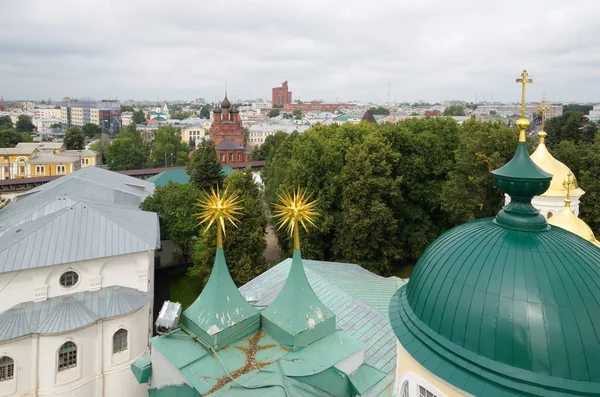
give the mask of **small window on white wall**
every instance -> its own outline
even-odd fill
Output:
[[[127,339],[128,335],[128,331],[124,329],[119,329],[113,336],[113,354],[117,353],[128,349],[128,343]]]
[[[58,372],[66,369],[72,368],[77,366],[77,345],[70,341],[63,344],[60,349],[58,353]]]
[[[11,358],[7,356],[2,356],[4,357],[0,357],[0,382],[10,380],[14,378],[14,360]]]
[[[400,397],[410,397],[409,392],[409,383],[408,381],[404,381],[402,385],[401,390]]]
[[[66,288],[68,288],[74,286],[78,283],[79,275],[74,271],[67,271],[61,275],[59,281],[60,285]]]
[[[419,386],[419,397],[436,397],[436,395],[435,395],[423,387],[421,386]]]

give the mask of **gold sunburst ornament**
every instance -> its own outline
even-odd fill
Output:
[[[317,200],[310,201],[311,195],[299,188],[290,193],[277,194],[281,204],[274,204],[275,210],[274,216],[278,219],[279,226],[278,230],[286,226],[289,233],[294,236],[294,249],[300,249],[298,223],[300,223],[307,232],[307,223],[316,227],[313,221],[319,214],[315,209]]]
[[[236,192],[230,192],[227,188],[221,193],[217,187],[217,191],[212,188],[210,193],[204,192],[200,200],[195,205],[202,210],[198,213],[194,214],[194,217],[199,220],[199,225],[207,223],[205,233],[213,224],[217,224],[217,248],[223,248],[222,235],[225,235],[225,227],[227,222],[236,227],[237,220],[236,215],[241,215],[241,203]]]

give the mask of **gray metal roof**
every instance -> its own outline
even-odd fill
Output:
[[[127,314],[136,311],[152,300],[152,294],[124,287],[109,287],[96,291],[85,291],[61,297],[55,297],[39,302],[29,302],[21,303],[0,314],[0,342],[34,333],[45,334],[54,334],[71,331],[91,324],[100,319],[104,319]]]
[[[243,150],[244,148],[232,140],[230,139],[224,139],[224,140],[217,144],[215,148],[218,150]]]
[[[21,148],[45,150],[51,150],[60,149],[64,144],[65,143],[45,142],[21,142],[16,145],[16,148]]]
[[[80,201],[71,206],[67,206],[54,212],[8,228],[0,237],[0,273],[4,272],[48,266],[103,257],[154,250],[160,246],[158,218],[155,213],[100,205]]]
[[[367,392],[364,396],[391,396],[395,379],[396,355],[397,340],[388,320],[388,305],[392,295],[403,282],[396,277],[384,278],[369,272],[358,265],[351,264],[304,260],[305,271],[311,287],[322,302],[335,313],[337,328],[346,331],[362,342],[368,347],[365,353],[365,362],[387,373],[387,377]],[[241,293],[250,292],[259,294],[259,301],[254,305],[267,306],[272,302],[282,288],[290,269],[291,259],[287,259],[254,279],[240,288]]]

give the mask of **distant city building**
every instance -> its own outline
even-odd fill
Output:
[[[100,153],[90,150],[66,150],[63,143],[46,142],[30,143],[21,142],[14,148],[0,148],[0,180],[50,176],[57,175],[67,175],[82,168],[99,165],[101,164],[101,157]]]
[[[593,109],[589,111],[588,119],[591,121],[596,122],[600,120],[600,105],[594,105]]]
[[[314,102],[306,103],[300,103],[288,104],[284,105],[284,109],[290,111],[299,110],[303,112],[316,111],[322,112],[325,111],[330,112],[334,112],[342,108],[350,107],[354,106],[346,103],[328,103],[318,102]]]
[[[121,128],[121,113],[119,101],[113,100],[102,100],[98,101],[92,100],[69,100],[61,108],[61,121],[68,126],[72,126],[81,127],[89,123],[97,124],[102,129],[102,133],[111,136],[116,136]]]
[[[222,164],[244,162],[249,161],[252,152],[251,148],[244,148],[244,128],[240,117],[239,110],[231,105],[226,92],[225,97],[220,106],[213,109],[214,120],[210,129],[210,137],[215,144],[218,158]]]
[[[182,142],[187,143],[192,145],[196,145],[200,141],[205,138],[206,134],[206,130],[202,124],[197,124],[193,125],[187,126],[181,129],[181,138]]]
[[[520,108],[519,104],[500,104],[496,105],[483,105],[477,107],[477,114],[495,114],[505,116],[511,116],[519,114]],[[563,115],[563,107],[559,105],[552,105],[551,110],[546,113],[546,119],[549,119]],[[538,103],[531,103],[526,106],[526,115],[530,116],[534,115],[539,111],[537,110],[541,105]]]
[[[288,82],[284,81],[280,87],[272,88],[272,106],[284,106],[292,103],[292,92],[288,90]]]

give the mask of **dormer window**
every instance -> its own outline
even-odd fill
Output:
[[[74,286],[78,283],[79,279],[79,274],[74,271],[71,270],[64,273],[60,276],[59,282],[62,287],[69,288]]]

